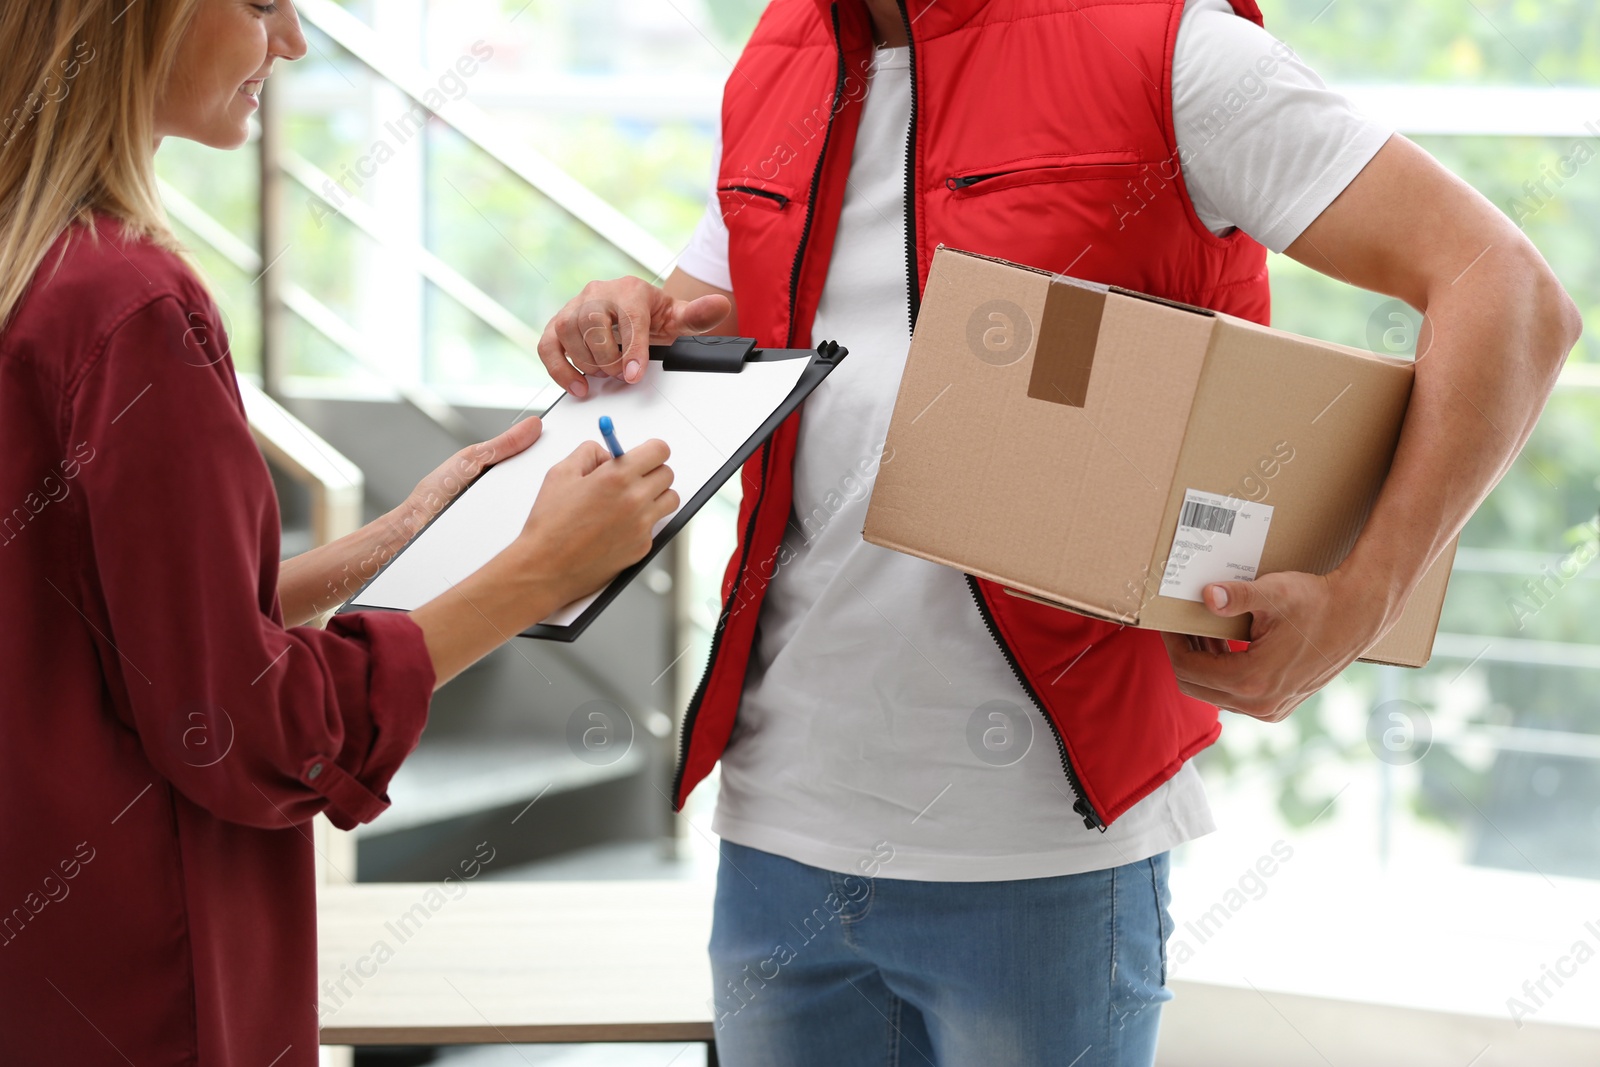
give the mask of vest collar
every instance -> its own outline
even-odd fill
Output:
[[[921,39],[936,37],[965,26],[987,6],[989,0],[905,0],[907,10],[912,21],[914,38]],[[836,2],[840,10],[840,22],[847,49],[872,46],[870,17],[864,0],[814,0],[825,24],[831,24],[831,10]],[[1260,25],[1263,20],[1256,0],[1230,0],[1236,13]]]
[[[921,39],[938,36],[964,26],[986,6],[988,0],[905,0],[906,8],[912,21],[914,38]],[[847,49],[872,46],[872,31],[870,15],[865,0],[814,0],[824,22],[831,25],[832,9],[836,3],[839,9],[840,25]]]

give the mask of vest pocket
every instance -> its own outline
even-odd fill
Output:
[[[1022,186],[1096,180],[1129,180],[1153,165],[1147,163],[1127,162],[1123,163],[1098,163],[1054,164],[972,171],[947,177],[944,185],[958,198],[984,195]]]
[[[725,213],[748,207],[754,207],[782,211],[792,202],[791,196],[778,190],[745,184],[719,184],[718,193]]]

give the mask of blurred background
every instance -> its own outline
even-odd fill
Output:
[[[762,8],[762,0],[299,0],[312,51],[274,78],[253,146],[227,155],[171,140],[157,157],[169,211],[218,293],[240,372],[296,418],[269,449],[284,500],[287,554],[389,507],[449,452],[547,404],[554,395],[532,347],[547,318],[592,278],[665,275],[704,209],[722,84]],[[1600,492],[1600,365],[1592,332],[1579,344],[1531,444],[1464,531],[1432,664],[1418,672],[1357,664],[1281,725],[1227,715],[1222,741],[1199,757],[1221,830],[1175,855],[1173,972],[1197,1004],[1214,988],[1255,988],[1264,1006],[1215,1038],[1242,1064],[1251,1042],[1295,1050],[1260,1062],[1330,1062],[1262,992],[1273,989],[1325,1007],[1336,1033],[1343,1003],[1506,1020],[1521,1001],[1531,1024],[1600,1029],[1600,961],[1576,968],[1534,1001],[1524,989],[1583,941],[1600,951],[1600,569],[1594,565]],[[425,880],[496,827],[494,878],[710,878],[715,777],[679,819],[667,812],[678,719],[705,662],[738,495],[729,487],[578,644],[516,641],[440,694],[423,746],[395,782],[393,810],[355,837],[339,875],[361,881]],[[1600,315],[1600,11],[1584,0],[1262,0],[1268,26],[1364,109],[1414,138],[1515,220],[1546,255],[1594,328]],[[1414,352],[1417,313],[1273,256],[1274,326],[1390,354]],[[700,1049],[645,1047],[362,1052],[357,1062],[689,1064]],[[1205,1064],[1208,1037],[1188,1021],[1164,1038],[1163,1064]],[[599,746],[571,742],[573,724],[605,723]],[[1287,853],[1271,876],[1249,876],[1261,857]],[[1533,1062],[1484,1048],[1482,1062]],[[540,817],[507,821],[536,800]]]

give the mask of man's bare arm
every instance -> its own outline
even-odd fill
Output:
[[[1329,276],[1404,300],[1425,314],[1412,395],[1391,471],[1360,537],[1344,564],[1326,576],[1288,573],[1206,587],[1206,604],[1220,615],[1252,614],[1252,646],[1246,653],[1229,653],[1169,636],[1168,649],[1183,690],[1261,719],[1279,720],[1361,654],[1396,622],[1413,587],[1510,465],[1530,434],[1582,325],[1579,312],[1536,249],[1501,212],[1412,143],[1396,135],[1286,252]]]
[[[1583,328],[1580,314],[1538,251],[1504,214],[1412,143],[1396,135],[1334,203],[1285,251],[1298,261],[1351,284],[1399,298],[1425,314],[1412,396],[1391,473],[1346,566],[1381,587],[1390,613],[1397,613],[1417,580],[1507,470],[1532,431],[1567,356]]]

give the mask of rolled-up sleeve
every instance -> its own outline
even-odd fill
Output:
[[[373,819],[387,807],[387,783],[420,739],[435,677],[422,632],[406,614],[337,616],[326,630],[283,627],[277,604],[278,513],[273,486],[240,407],[225,342],[208,301],[163,296],[129,312],[71,392],[63,418],[91,458],[82,464],[75,506],[85,508],[89,533],[78,583],[85,622],[96,632],[114,704],[153,767],[189,799],[224,819],[263,828],[303,823],[322,810],[344,829]]]

